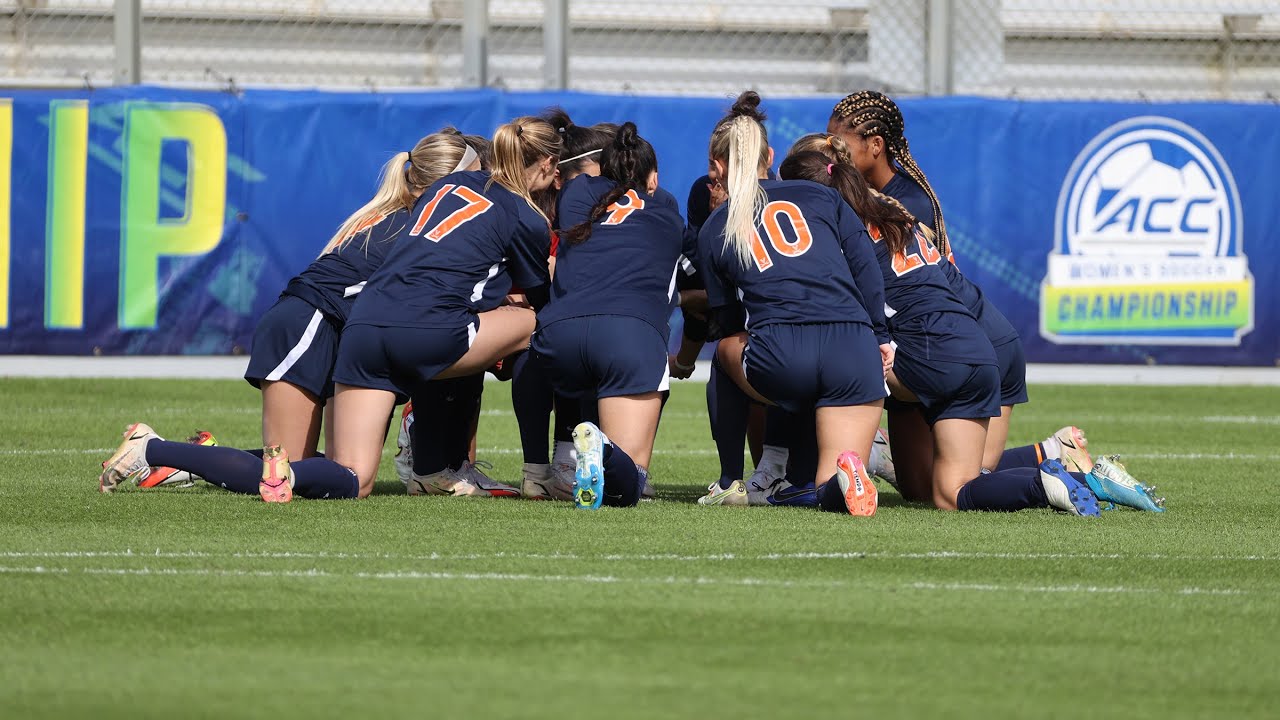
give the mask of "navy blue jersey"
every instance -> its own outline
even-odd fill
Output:
[[[917,220],[925,225],[931,230],[936,232],[936,224],[932,202],[921,186],[903,172],[897,170],[892,180],[880,191],[884,194],[894,198],[906,208]]]
[[[473,323],[475,314],[497,308],[514,283],[526,289],[547,285],[550,233],[546,221],[521,197],[490,180],[489,172],[456,172],[431,185],[418,200],[381,267],[369,279],[351,313],[348,323],[393,327],[454,328]]]
[[[984,295],[979,287],[971,281],[957,268],[951,258],[940,264],[954,293],[960,301],[974,316],[993,345],[1000,345],[1020,336],[1017,331],[1006,318]]]
[[[639,191],[629,191],[592,225],[591,235],[585,242],[574,245],[562,240],[559,247],[550,301],[539,313],[540,327],[567,318],[595,315],[620,315],[638,318],[652,325],[666,341],[676,273],[684,239],[684,226],[675,197],[659,187],[652,195]],[[617,186],[608,178],[579,175],[564,187],[559,198],[557,214],[566,230],[586,221],[597,202]]]
[[[940,264],[945,262],[937,248],[916,228],[903,251],[891,253],[886,242],[882,241],[878,231],[873,233],[875,253],[884,282],[885,306],[889,329],[900,350],[921,359],[933,359],[967,363],[996,364],[992,345],[969,311],[952,290],[945,271]],[[935,316],[949,313],[964,318],[952,324],[961,329],[957,334],[937,335],[929,330],[936,325]]]
[[[698,257],[711,308],[728,307],[739,301],[747,314],[746,327],[750,329],[772,323],[816,323],[853,322],[872,326],[880,343],[889,342],[884,313],[884,287],[867,231],[859,218],[835,190],[807,181],[764,181],[760,183],[769,199],[757,223],[752,259],[744,264],[733,247],[726,247],[724,235],[728,202],[710,215],[699,235]]]
[[[300,274],[290,280],[282,294],[298,297],[321,311],[341,325],[346,322],[351,308],[365,283],[382,264],[387,252],[400,232],[407,224],[409,213],[406,209],[388,215],[376,217],[371,223],[365,222],[366,233],[360,231],[343,246],[321,256]]]

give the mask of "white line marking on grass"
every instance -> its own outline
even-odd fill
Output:
[[[84,454],[109,453],[114,452],[117,448],[111,448],[71,449],[53,449],[15,450],[0,450],[0,455],[8,456],[47,455]]]
[[[1021,593],[1108,594],[1155,594],[1233,596],[1247,595],[1248,591],[1230,588],[1140,588],[1120,586],[1089,586],[1085,585],[1041,586],[921,582],[883,585],[822,580],[779,580],[764,578],[726,578],[669,576],[665,577],[629,577],[609,575],[543,575],[523,573],[465,573],[402,571],[338,573],[315,569],[294,571],[195,568],[53,568],[37,566],[33,567],[0,567],[0,574],[59,575],[158,576],[199,576],[265,578],[339,578],[369,580],[424,580],[659,585],[732,586],[836,589],[871,589]]]
[[[533,560],[603,562],[638,562],[655,561],[696,562],[881,559],[894,560],[1057,560],[1225,561],[1264,562],[1280,560],[1280,556],[1254,555],[1211,555],[1205,556],[1152,554],[1088,553],[1025,553],[936,550],[913,552],[866,551],[777,553],[746,555],[730,553],[708,554],[619,554],[585,555],[574,553],[541,553],[505,552],[446,554],[435,553],[416,555],[380,553],[308,552],[249,552],[213,553],[198,551],[137,551],[128,549],[120,551],[17,551],[0,552],[0,558],[107,558],[329,560],[465,561],[474,560]]]

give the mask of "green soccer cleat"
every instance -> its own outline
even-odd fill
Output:
[[[1148,487],[1136,480],[1119,461],[1119,455],[1101,457],[1086,475],[1086,482],[1099,500],[1151,512],[1165,512],[1165,499],[1155,496],[1155,486]]]
[[[717,480],[708,486],[708,491],[706,495],[699,497],[697,501],[699,505],[708,506],[722,505],[727,506],[748,506],[748,494],[746,488],[740,480],[734,480],[728,488],[722,488]]]

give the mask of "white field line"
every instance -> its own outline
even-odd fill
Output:
[[[1158,459],[1175,461],[1184,460],[1227,460],[1250,461],[1280,461],[1280,453],[1192,453],[1130,452],[1118,451],[1122,459]],[[17,449],[0,450],[0,456],[47,456],[77,454],[109,454],[115,451],[116,447],[106,448],[74,449],[53,449],[47,448],[27,450]],[[664,457],[697,456],[716,456],[716,450],[708,448],[694,448],[681,450],[655,449],[652,455]],[[492,447],[477,448],[478,456],[482,458],[487,455],[519,455],[523,451],[518,448]],[[384,454],[391,454],[392,450],[384,450]]]
[[[1250,593],[1240,589],[1190,587],[1165,589],[1119,586],[1067,585],[1043,586],[921,582],[883,585],[822,580],[780,580],[764,578],[664,577],[628,577],[608,575],[544,575],[521,573],[461,573],[405,571],[334,573],[317,569],[293,571],[224,569],[122,568],[0,567],[0,574],[143,576],[195,576],[269,578],[331,578],[382,581],[418,580],[502,582],[535,582],[559,584],[581,583],[586,584],[723,586],[837,589],[876,589],[963,592],[1086,594],[1152,594],[1175,595],[1242,596]]]
[[[574,553],[542,553],[506,552],[443,554],[439,553],[419,554],[320,552],[249,552],[213,553],[198,551],[137,551],[126,549],[117,551],[0,551],[0,557],[15,559],[95,559],[99,558],[176,559],[346,560],[453,561],[495,560],[613,562],[671,561],[676,562],[700,562],[887,559],[892,560],[985,560],[996,559],[1033,561],[1062,560],[1213,561],[1267,562],[1280,560],[1280,556],[1256,555],[1174,555],[1164,554],[979,552],[940,550],[911,552],[863,551],[748,554],[721,553],[707,554],[617,554],[586,555]]]

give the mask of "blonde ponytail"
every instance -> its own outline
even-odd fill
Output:
[[[364,234],[364,243],[368,241],[368,231],[386,217],[398,211],[412,208],[421,192],[438,180],[456,169],[470,147],[461,135],[451,127],[420,139],[411,152],[402,151],[395,154],[381,169],[378,188],[373,198],[345,219],[320,254],[323,255],[340,249],[360,235]]]
[[[738,116],[729,124],[730,145],[727,166],[728,181],[725,185],[728,201],[725,235],[725,247],[732,247],[743,264],[748,266],[752,260],[756,223],[761,216],[767,201],[767,196],[760,185],[758,175],[758,159],[760,155],[762,140],[757,123],[749,117]]]
[[[525,172],[543,158],[550,157],[558,160],[562,146],[560,135],[549,122],[532,116],[522,116],[499,127],[494,136],[491,149],[492,157],[491,183],[495,182],[522,198],[541,216],[550,223],[546,214],[535,201]]]
[[[767,133],[762,123],[766,118],[759,110],[760,96],[752,91],[746,91],[739,96],[728,115],[719,122],[712,133],[709,149],[710,158],[724,162],[726,177],[722,179],[728,198],[728,204],[724,238],[725,248],[731,247],[744,265],[750,266],[753,256],[753,246],[757,223],[767,202],[767,196],[759,182],[759,174],[768,167],[769,157]]]

